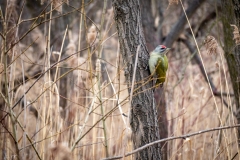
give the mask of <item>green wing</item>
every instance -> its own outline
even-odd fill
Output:
[[[157,79],[156,84],[157,85],[161,83],[164,83],[165,82],[166,74],[168,67],[168,60],[166,56],[154,55],[152,54],[150,57],[149,61],[149,65],[150,71],[152,75],[156,74]]]
[[[161,84],[159,83],[164,83],[166,78],[166,74],[168,67],[168,60],[166,56],[162,57],[159,57],[158,59],[158,63],[156,65],[156,72],[157,78],[156,85]]]

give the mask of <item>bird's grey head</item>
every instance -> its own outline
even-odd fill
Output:
[[[167,46],[162,45],[158,45],[155,49],[154,52],[158,53],[162,55],[166,54],[169,49],[170,48],[165,47]]]
[[[154,51],[160,53],[164,52],[167,48],[166,46],[162,45],[158,45],[155,49]]]

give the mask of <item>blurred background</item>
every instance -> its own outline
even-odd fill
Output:
[[[122,63],[122,56],[120,51],[112,4],[110,0],[52,0],[1,0],[0,5],[0,40],[1,44],[0,81],[0,107],[1,111],[0,154],[1,159],[80,159],[89,160],[122,155],[133,150],[128,116],[130,107],[128,89],[124,74],[126,66]],[[171,0],[167,1],[159,0],[139,0],[146,43],[149,53],[159,44],[163,44],[172,49],[167,55],[169,62],[169,67],[163,91],[155,90],[158,113],[158,120],[161,138],[179,136],[207,129],[238,124],[239,118],[239,108],[238,59],[238,45],[240,36],[238,30],[238,2],[228,2],[217,0]],[[161,143],[163,159],[239,159],[238,142],[239,136],[237,127],[225,130],[219,130],[197,135],[186,139],[177,139]],[[123,159],[135,159],[132,155]],[[183,13],[185,9],[187,16]]]

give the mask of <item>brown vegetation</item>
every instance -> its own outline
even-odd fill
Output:
[[[129,123],[130,106],[127,81],[123,75],[127,75],[126,65],[122,61],[111,1],[83,1],[79,2],[71,1],[46,0],[30,1],[15,0],[7,1],[1,1],[0,16],[0,49],[1,53],[0,70],[0,129],[0,159],[57,159],[61,160],[76,159],[90,160],[116,156],[125,154],[133,150],[132,133]],[[171,41],[168,35],[177,23],[182,12],[181,1],[171,0],[159,3],[153,0],[149,8],[155,23],[152,28],[155,33],[148,33],[147,27],[142,29],[153,38],[146,38],[149,45],[148,39],[158,39],[162,44],[165,39],[172,49],[168,55],[169,67],[167,78],[163,91],[157,96],[165,96],[165,102],[156,102],[166,109],[166,114],[161,113],[167,122],[159,121],[160,128],[166,128],[168,133],[167,137],[178,136],[210,128],[235,125],[237,112],[227,65],[223,55],[223,25],[214,18],[206,20],[212,12],[217,12],[215,4],[201,2],[202,6],[193,12],[189,18],[191,26],[182,24],[181,32]],[[167,159],[229,159],[239,157],[238,138],[236,128],[210,132],[185,139],[176,139],[162,144]],[[232,25],[232,39],[239,45],[239,32],[236,25]],[[198,63],[194,57],[196,54],[200,54],[204,65]],[[195,37],[200,52],[188,52],[195,49],[194,39]],[[183,4],[187,10],[191,3],[184,0]],[[203,72],[203,66],[210,78],[208,82]],[[124,159],[134,159],[134,156],[129,156]],[[190,30],[194,31],[194,37]]]

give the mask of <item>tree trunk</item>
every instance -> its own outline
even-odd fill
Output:
[[[152,14],[152,1],[150,0],[140,0],[141,9],[142,17],[142,21],[143,29],[146,41],[146,45],[150,52],[156,48],[156,46],[160,44],[158,37],[156,33],[156,29],[154,27],[154,18]]]
[[[234,84],[235,86],[233,87],[237,87],[235,89],[236,91],[236,95],[235,93],[236,99],[235,97],[236,101],[238,111],[240,108],[240,99],[239,95],[240,91],[240,83],[239,85],[240,79],[240,45],[238,44],[235,48],[234,52],[235,64],[234,62],[235,66],[234,70],[235,72],[234,78],[235,82]],[[240,24],[240,0],[232,0],[233,4],[234,11],[235,17],[235,19],[233,23],[235,22],[237,24],[235,24],[238,28],[239,30]],[[238,117],[239,120],[240,118],[240,111],[238,114],[239,119]],[[238,122],[240,123],[240,119]]]
[[[157,45],[161,44],[159,41],[156,28],[154,28],[154,18],[152,12],[151,13],[152,7],[152,1],[150,0],[140,0],[141,9],[142,17],[142,21],[143,29],[146,41],[146,45],[147,47],[150,51],[154,50]],[[162,139],[163,138],[167,138],[168,136],[168,124],[166,110],[166,103],[165,99],[164,88],[159,87],[157,88],[156,88],[154,93],[154,97],[156,101],[156,106],[158,114],[158,124],[160,128],[159,133]],[[167,147],[166,142],[162,142],[164,143],[161,143],[161,149],[162,159],[166,160],[167,158]],[[159,17],[162,18],[164,17]]]
[[[139,0],[113,0],[114,15],[118,32],[121,53],[123,58],[123,62],[126,67],[125,72],[126,81],[128,84],[129,90],[129,94],[131,89],[131,84],[133,77],[135,59],[138,46],[140,46],[138,58],[138,63],[136,69],[136,75],[135,79],[133,97],[131,102],[130,123],[132,131],[132,137],[134,149],[138,148],[150,142],[160,139],[158,126],[157,119],[157,115],[155,103],[152,90],[148,88],[150,88],[153,86],[152,81],[147,82],[149,78],[150,73],[148,67],[148,63],[149,55],[147,50],[141,22],[141,15],[140,11]],[[160,144],[156,144],[158,145],[151,146],[135,154],[135,159],[146,159],[150,160],[157,159],[161,159],[160,148]]]
[[[236,116],[237,120],[237,123],[240,124],[240,87],[240,52],[240,48],[239,43],[236,47],[236,45],[232,46],[234,47],[234,53],[229,55],[229,63],[228,61],[229,67],[233,67],[230,69],[229,69],[230,71],[234,92],[236,103],[237,112]],[[235,24],[239,29],[240,25],[240,1],[238,0],[232,0],[233,4],[232,10],[233,8],[234,10],[234,21],[230,24]],[[240,147],[240,139],[239,141],[240,135],[240,128],[238,128],[238,144]],[[233,35],[232,34],[228,35],[233,37]],[[232,30],[234,29],[232,28],[231,28]],[[235,66],[230,66],[233,65]],[[228,53],[230,53],[229,51]]]
[[[238,61],[240,52],[240,46],[236,46],[236,45],[233,40],[233,29],[235,29],[229,25],[234,24],[239,28],[239,18],[240,20],[239,13],[240,15],[239,10],[240,8],[238,4],[239,4],[239,0],[235,0],[229,1],[222,0],[221,2],[222,8],[221,6],[222,13],[221,20],[222,20],[224,35],[224,53],[227,62],[230,75],[233,89],[234,90],[235,102],[237,110],[238,111],[236,116],[238,125],[240,122],[240,115],[239,108],[240,110],[239,95],[240,91],[239,80],[239,72],[240,62]],[[238,137],[240,137],[240,128],[238,128]]]

